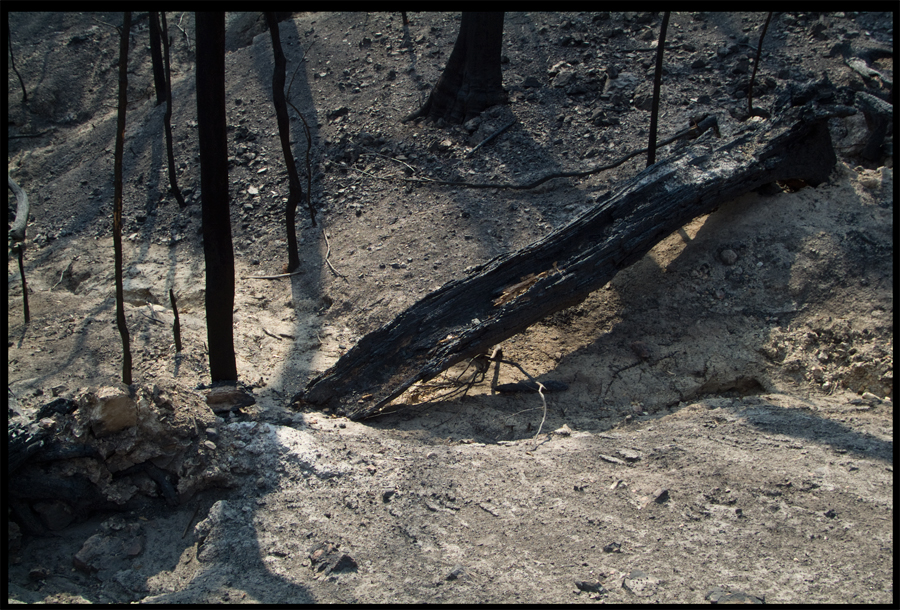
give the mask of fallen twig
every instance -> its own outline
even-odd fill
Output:
[[[476,146],[469,152],[467,156],[471,158],[477,150],[497,137],[514,125],[517,122],[514,118],[513,120],[486,138]]]
[[[291,273],[286,273],[274,275],[262,276],[244,276],[245,279],[256,279],[267,280],[278,279],[288,277],[302,273],[304,271],[301,269],[295,271]]]
[[[49,129],[36,134],[26,134],[12,135],[8,136],[8,139],[31,138],[41,137],[42,136],[52,132],[52,129]]]
[[[408,168],[414,173],[418,170],[412,166],[408,164],[403,161],[371,150],[371,149],[366,148],[364,149],[370,152],[364,153],[362,155],[373,155],[381,157],[402,164]]]
[[[200,508],[200,504],[198,503],[185,527],[182,535],[182,539],[185,537],[190,527],[198,513]]]
[[[538,381],[538,392],[541,397],[543,405],[543,416],[542,421],[535,435],[534,439],[536,439],[540,433],[543,425],[546,419],[547,409],[546,401],[545,397],[543,393],[544,386]]]
[[[96,18],[92,18],[93,21],[101,25],[116,29],[118,33],[122,31],[121,30],[120,26],[119,26],[102,21]]]
[[[149,320],[154,323],[160,324],[164,324],[163,323],[162,321],[146,315],[140,310],[138,310],[138,313]]]
[[[309,46],[305,49],[299,61],[301,62],[305,60],[306,55],[315,43],[314,39]]]
[[[331,270],[338,276],[344,278],[346,281],[346,276],[337,271],[331,263],[329,257],[331,249],[330,244],[328,240],[327,235],[322,228],[322,234],[325,240],[327,246],[327,250],[325,256],[325,261],[328,265]]]
[[[52,288],[51,286],[51,291],[54,289],[61,283],[66,272],[72,265],[75,259],[73,258],[67,266],[65,267],[61,273],[60,279]]]
[[[571,177],[582,177],[615,168],[632,158],[647,152],[649,148],[643,148],[632,152],[609,164],[588,169],[569,172],[557,172],[546,175],[532,182],[524,184],[502,183],[473,183],[417,178],[396,177],[405,182],[473,188],[501,188],[515,190],[526,190],[534,188],[552,179]],[[688,137],[695,138],[711,127],[718,134],[717,120],[713,115],[705,118],[692,126],[658,143],[657,148],[667,145],[681,138]],[[349,169],[368,175],[376,179],[388,181],[393,178],[383,178],[349,165]]]

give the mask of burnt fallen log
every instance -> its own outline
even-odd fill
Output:
[[[686,223],[743,194],[776,181],[800,180],[813,187],[827,179],[836,161],[826,123],[833,114],[809,106],[794,109],[776,123],[753,122],[729,142],[719,144],[706,135],[690,147],[668,159],[652,165],[604,197],[592,210],[525,248],[496,257],[477,268],[472,276],[450,282],[422,298],[387,324],[365,336],[329,369],[312,380],[292,401],[333,408],[354,420],[374,415],[416,382],[430,380],[451,366],[479,354],[551,314],[582,302],[590,293],[606,284],[621,270],[642,258],[653,246]]]

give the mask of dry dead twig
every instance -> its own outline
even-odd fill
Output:
[[[326,234],[323,227],[322,234],[325,240],[327,247],[325,257],[325,261],[334,274],[345,279],[348,279],[344,275],[337,271],[332,264],[329,259],[331,248],[330,243]]]
[[[265,276],[244,276],[245,279],[259,279],[266,280],[279,279],[292,276],[297,275],[304,271],[301,269],[291,273],[287,273]]]

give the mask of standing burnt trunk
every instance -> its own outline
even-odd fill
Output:
[[[158,19],[158,13],[154,11],[149,11],[149,28],[152,69],[154,77],[156,96],[156,106],[162,104],[166,98],[166,81],[163,69],[162,55],[160,41],[160,31]]]
[[[164,76],[165,80],[164,84],[167,106],[164,119],[166,141],[168,172],[170,180],[170,190],[175,197],[178,203],[180,208],[186,207],[186,203],[178,185],[174,159],[173,140],[171,127],[172,105],[171,75],[169,49],[169,43],[166,20],[164,12],[160,12],[162,23],[162,28],[165,68]]]
[[[420,109],[403,120],[407,121],[422,117],[435,121],[442,119],[451,124],[460,124],[473,118],[489,107],[506,102],[508,97],[502,86],[501,55],[504,13],[469,13],[463,12],[460,31],[447,65],[425,104]]]
[[[127,102],[127,65],[131,18],[131,12],[125,12],[121,35],[119,67],[119,75],[118,112],[114,159],[114,228],[113,232],[115,267],[116,319],[123,345],[123,383],[129,386],[132,382],[132,359],[130,351],[130,339],[124,311],[122,231],[123,181],[123,159]]]
[[[289,194],[285,210],[285,216],[288,251],[288,264],[286,270],[289,274],[300,266],[296,233],[296,208],[302,197],[302,189],[290,145],[290,127],[284,91],[285,79],[286,59],[282,50],[278,23],[275,13],[266,12],[265,16],[271,35],[275,64],[272,84],[273,92],[273,97],[282,149],[289,177]]]
[[[229,206],[225,92],[225,13],[196,12],[196,86],[198,109],[198,124],[201,172],[202,230],[206,269],[206,311],[210,370],[212,382],[237,379],[236,364],[233,343],[234,265]]]

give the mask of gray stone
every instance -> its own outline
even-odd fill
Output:
[[[725,249],[720,252],[719,257],[722,262],[726,265],[732,265],[738,260],[738,256],[733,250],[729,249]]]
[[[564,68],[554,77],[552,83],[554,87],[558,88],[567,87],[575,84],[577,77],[573,69]]]
[[[126,390],[114,387],[103,387],[93,396],[88,397],[89,405],[88,410],[89,424],[96,437],[105,436],[135,425],[138,419],[137,409],[134,401]]]
[[[256,403],[255,397],[236,386],[225,385],[211,389],[206,395],[206,401],[215,414],[233,411],[245,406],[249,406]]]
[[[64,502],[58,500],[38,501],[32,507],[40,517],[42,522],[49,530],[56,531],[62,530],[73,522],[75,516],[70,506]]]

